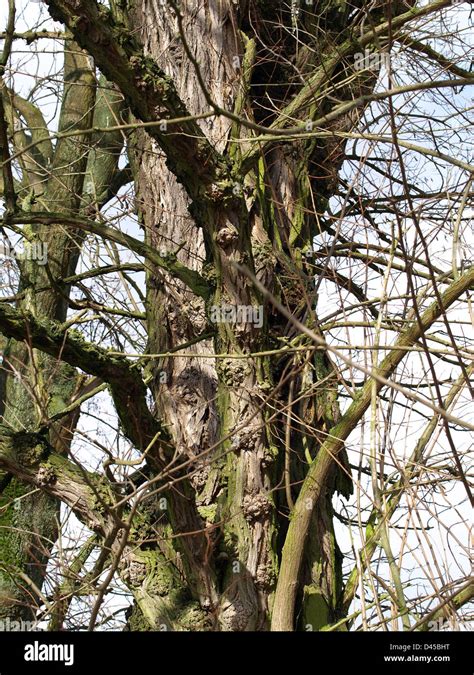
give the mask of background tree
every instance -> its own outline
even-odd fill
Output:
[[[472,349],[467,330],[474,271],[469,256],[471,179],[466,86],[471,83],[464,31],[453,32],[454,21],[467,19],[465,10],[442,0],[418,7],[408,3],[127,0],[45,0],[42,4],[59,24],[42,33],[33,19],[26,34],[16,30],[14,0],[10,0],[3,50],[0,125],[4,209],[1,232],[15,246],[22,239],[29,254],[6,264],[0,326],[4,338],[1,382],[0,616],[48,620],[50,629],[105,623],[115,589],[127,589],[129,630],[341,630],[381,626],[429,628],[429,622],[455,617],[473,595],[467,577],[467,530],[464,509],[472,498],[465,466],[465,432],[472,432],[465,392],[472,394]],[[35,45],[44,38],[64,47],[59,91],[57,73],[39,76],[23,97],[15,44]],[[75,524],[68,544],[63,543],[71,513],[84,526],[82,542]],[[32,253],[47,250],[46,265]],[[434,550],[445,547],[442,564]]]

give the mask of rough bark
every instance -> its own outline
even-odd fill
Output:
[[[197,354],[195,360],[185,357],[154,362],[150,369],[156,406],[172,436],[173,443],[182,456],[193,460],[191,481],[203,523],[212,533],[207,554],[218,568],[206,603],[221,630],[268,629],[271,600],[278,572],[276,508],[281,500],[273,490],[279,471],[278,424],[267,424],[266,394],[276,384],[275,366],[267,359],[241,361],[202,359],[198,355],[253,352],[270,348],[279,337],[287,337],[284,326],[272,324],[272,318],[258,332],[251,326],[217,325],[214,341],[203,340],[185,351]],[[309,249],[319,226],[306,215],[313,189],[322,211],[333,186],[343,147],[340,141],[315,149],[313,145],[302,143],[290,153],[283,147],[270,149],[256,169],[246,176],[236,173],[234,202],[206,208],[206,218],[170,168],[167,156],[161,156],[147,133],[139,131],[132,140],[139,211],[147,242],[159,251],[178,251],[178,257],[188,268],[200,270],[215,286],[212,304],[257,305],[261,302],[244,275],[237,273],[231,262],[248,266],[294,309],[297,296],[301,313],[308,312],[308,296],[301,302],[302,292],[311,295],[311,283],[299,251]],[[174,82],[178,96],[191,115],[207,112],[210,98],[217,106],[263,122],[262,107],[268,68],[255,62],[265,61],[264,49],[257,49],[247,22],[250,14],[262,27],[262,34],[272,42],[268,48],[291,48],[291,40],[282,45],[287,17],[281,8],[271,9],[257,5],[238,11],[231,2],[214,2],[186,7],[180,27],[175,12],[154,1],[135,2],[131,23],[139,29],[144,50]],[[160,353],[192,340],[206,331],[206,306],[173,278],[165,278],[158,269],[148,277],[149,352]],[[335,617],[341,580],[340,567],[331,520],[331,496],[333,488],[329,488],[327,503],[316,518],[320,524],[308,557],[308,584],[315,583],[330,608],[319,622],[324,625]],[[230,140],[247,132],[223,117],[198,123],[218,153],[229,153],[238,168],[243,153]],[[332,426],[329,402],[320,394],[319,403],[302,417],[308,424]],[[309,365],[306,380],[297,384],[308,392],[317,380],[327,378],[329,365]],[[315,67],[308,57],[294,55],[296,69]],[[281,288],[272,268],[286,276],[286,288]],[[199,78],[186,57],[189,51],[199,66]],[[300,443],[305,429],[293,434],[292,449]],[[278,35],[270,35],[264,23],[271,18]],[[289,76],[278,62],[282,82]],[[310,164],[319,168],[313,177]],[[295,83],[286,96],[295,92]],[[213,51],[206,47],[212,39]]]

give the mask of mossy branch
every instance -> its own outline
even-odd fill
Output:
[[[42,167],[46,168],[53,158],[53,146],[47,125],[44,117],[39,107],[32,102],[25,99],[8,87],[9,102],[23,117],[27,124],[27,130],[31,136],[31,142],[35,144],[35,159],[40,162]]]
[[[474,585],[472,577],[461,589],[443,601],[433,610],[428,614],[413,627],[414,630],[423,631],[429,630],[434,622],[441,622],[449,617],[452,612],[458,611],[461,607],[473,601],[474,595]]]
[[[13,431],[4,425],[0,425],[0,469],[10,473],[20,480],[45,492],[71,507],[78,519],[94,531],[103,535],[107,530],[107,522],[110,518],[109,509],[97,509],[97,496],[93,488],[94,483],[100,480],[99,476],[85,471],[77,466],[68,459],[56,453],[44,435],[38,433],[20,432]]]
[[[144,122],[189,117],[189,113],[178,95],[173,81],[166,75],[152,58],[145,55],[141,46],[131,32],[122,24],[116,21],[112,12],[93,0],[45,0],[52,18],[65,24],[78,42],[94,58],[97,65],[110,82],[114,82],[119,88],[134,115]],[[168,166],[185,188],[193,202],[207,202],[209,198],[206,188],[227,177],[229,167],[224,159],[210,144],[196,121],[187,119],[169,129],[165,126],[148,128],[148,132],[157,142],[168,158]]]
[[[160,256],[157,251],[145,243],[110,226],[71,214],[44,212],[24,212],[16,214],[8,220],[8,224],[35,224],[52,225],[60,223],[66,226],[76,228],[83,231],[88,232],[121,245],[147,260],[170,274],[181,281],[197,295],[205,299],[211,295],[211,287],[199,273],[190,269],[178,261],[171,255],[166,257]]]
[[[275,596],[272,619],[272,631],[293,630],[295,605],[304,550],[313,511],[324,493],[330,471],[338,454],[344,446],[344,442],[362,419],[369,406],[373,392],[374,380],[370,377],[339,422],[328,433],[327,439],[321,447],[316,458],[310,466],[296,503],[283,548],[280,573]],[[407,351],[421,336],[470,286],[474,281],[474,266],[473,266],[448,287],[441,297],[441,303],[433,302],[422,315],[420,322],[414,321],[399,336],[395,344],[396,348],[385,357],[376,370],[376,374],[386,379],[391,377],[397,367],[406,355]],[[384,384],[379,380],[375,380],[375,386],[378,393]]]
[[[0,304],[0,330],[5,336],[19,340],[26,340],[35,348],[40,350],[108,383],[125,433],[137,448],[143,450],[157,434],[160,430],[159,425],[150,412],[146,400],[146,388],[139,369],[124,357],[110,355],[107,350],[84,340],[80,333],[69,331],[58,323],[37,318],[27,312],[22,313],[6,304]]]
[[[146,399],[146,389],[139,367],[122,356],[111,355],[107,350],[85,341],[80,333],[73,331],[69,332],[58,323],[39,319],[28,313],[22,313],[8,305],[0,303],[0,332],[16,340],[28,340],[33,347],[61,360],[109,383],[116,410],[125,434],[138,449],[147,452],[147,457],[156,472],[165,469],[173,457],[174,451],[167,434],[149,411]],[[170,522],[174,532],[180,535],[180,549],[183,556],[183,564],[192,570],[196,595],[202,597],[209,593],[209,578],[212,574],[206,561],[207,544],[202,521],[196,509],[194,492],[190,484],[175,466],[173,474],[175,482],[180,481],[179,489],[171,489],[169,493],[170,505]],[[14,461],[12,472],[18,475],[19,470]],[[11,469],[5,462],[0,462],[0,468]],[[18,477],[31,482],[30,474]]]

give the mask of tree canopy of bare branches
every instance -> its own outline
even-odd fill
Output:
[[[472,102],[472,35],[469,2],[394,0],[241,0],[9,0],[1,10],[0,77],[0,236],[0,621],[32,621],[48,630],[209,631],[408,631],[469,627],[473,587],[469,565],[469,509],[472,499],[474,272]]]

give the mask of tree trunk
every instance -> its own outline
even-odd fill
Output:
[[[278,542],[284,537],[289,511],[281,485],[284,465],[286,414],[274,414],[274,404],[287,406],[290,382],[296,404],[290,413],[290,492],[296,498],[299,482],[317,452],[317,441],[337,420],[336,382],[329,359],[311,349],[296,358],[205,358],[212,354],[241,355],[270,350],[294,339],[292,331],[253,290],[250,278],[233,264],[247,268],[295,314],[317,326],[311,271],[305,256],[323,225],[311,215],[314,202],[319,213],[324,211],[342,161],[343,141],[331,138],[319,144],[312,141],[267,150],[248,174],[234,172],[233,199],[213,203],[203,214],[167,165],[167,159],[144,131],[138,131],[131,140],[138,210],[147,242],[163,256],[174,255],[188,267],[198,271],[216,287],[207,305],[184,285],[158,268],[147,270],[148,352],[156,355],[193,341],[184,355],[150,361],[149,373],[157,414],[169,432],[180,459],[189,459],[186,496],[196,508],[194,528],[202,531],[187,537],[183,528],[170,557],[182,554],[183,577],[175,582],[176,591],[188,590],[190,604],[197,603],[209,616],[208,626],[225,630],[266,630],[278,571]],[[215,105],[260,123],[271,124],[301,86],[298,78],[323,62],[325,47],[333,47],[327,25],[310,25],[319,53],[302,44],[296,51],[291,15],[282,4],[216,2],[184,4],[180,24],[175,11],[157,0],[138,0],[129,18],[131,28],[137,30],[145,50],[172,79],[189,113],[197,116],[209,110],[209,98]],[[317,629],[338,617],[341,586],[341,559],[333,533],[331,497],[336,485],[332,481],[320,512],[315,513],[300,594],[309,600],[300,621]],[[238,166],[252,145],[232,141],[252,133],[223,116],[198,123],[216,151],[229,154]],[[267,319],[242,323],[216,322],[214,338],[195,340],[206,333],[206,317],[224,306],[253,308]],[[303,107],[293,112],[295,124],[315,112]],[[174,528],[178,526],[171,493],[169,518]],[[157,607],[152,627],[167,623]],[[268,95],[274,101],[275,111],[268,112]],[[154,581],[146,575],[142,585],[151,587]],[[180,628],[181,616],[168,627]],[[267,396],[278,385],[278,398]],[[269,53],[282,55],[268,63]],[[355,120],[354,114],[345,123],[348,129]],[[346,472],[346,495],[351,481]],[[173,611],[168,602],[165,615]]]

